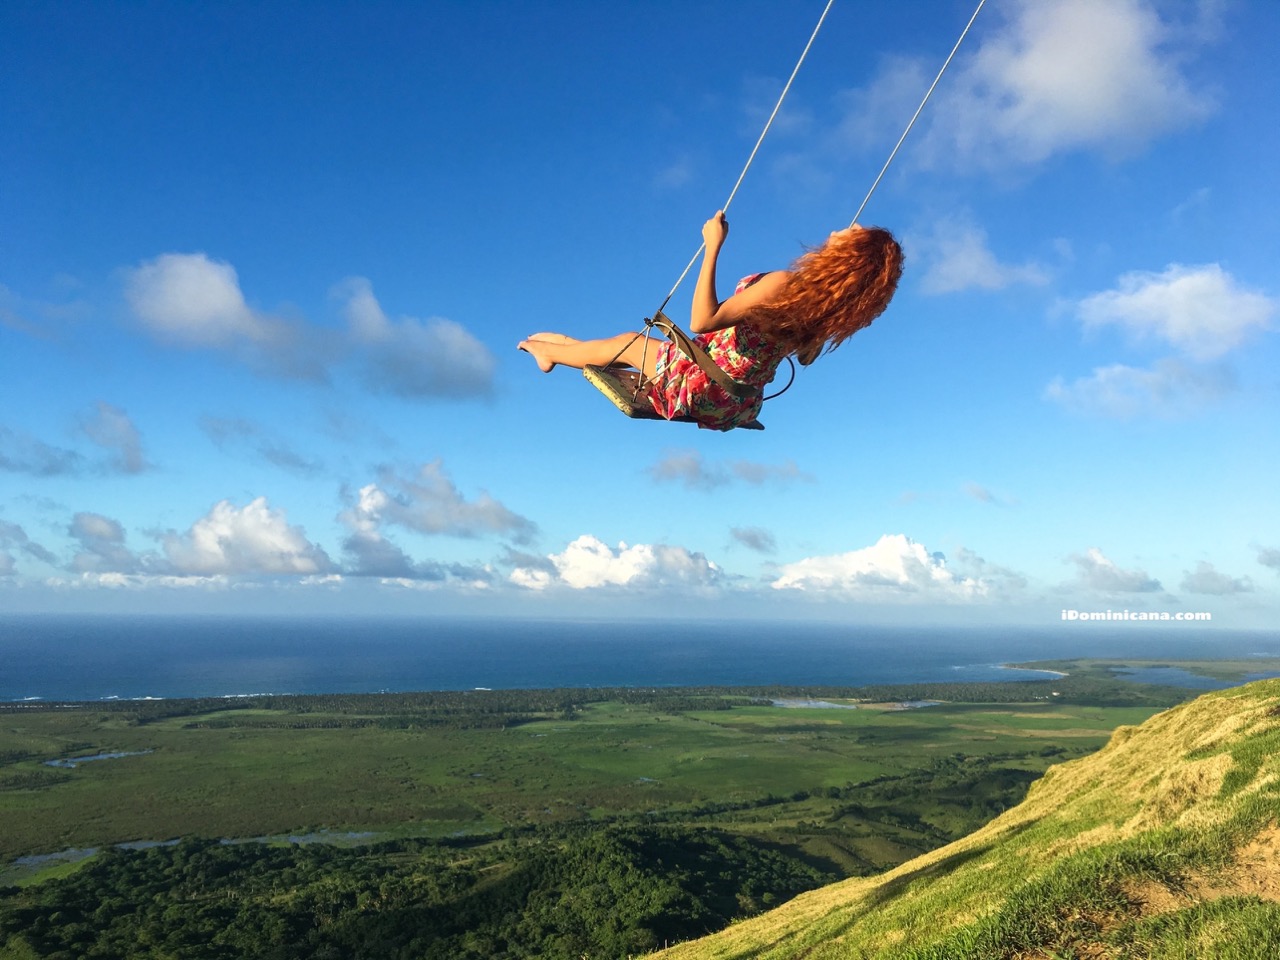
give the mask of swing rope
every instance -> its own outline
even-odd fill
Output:
[[[726,213],[743,182],[790,89],[814,42],[835,0],[828,1],[810,37],[803,50],[743,168],[727,199],[721,208]],[[705,248],[703,241],[658,309],[659,314],[663,311]]]
[[[924,108],[964,40],[986,1],[980,0],[978,5],[924,97],[870,188],[850,223],[851,227],[857,224],[859,218]]]

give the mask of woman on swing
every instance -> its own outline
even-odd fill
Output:
[[[716,295],[716,264],[729,228],[722,210],[703,225],[705,252],[693,295],[690,327],[703,349],[733,380],[759,388],[755,394],[743,400],[730,395],[669,341],[656,342],[633,332],[599,340],[578,340],[561,334],[538,333],[519,343],[519,348],[531,354],[545,373],[559,364],[580,368],[587,365],[625,364],[640,370],[649,384],[649,400],[662,417],[691,416],[705,428],[727,430],[755,419],[761,409],[763,387],[772,380],[780,361],[792,354],[806,366],[870,323],[885,310],[895,291],[902,269],[902,251],[891,233],[880,228],[855,226],[831,234],[825,244],[801,256],[789,269],[753,275],[741,280],[732,296],[721,302]]]

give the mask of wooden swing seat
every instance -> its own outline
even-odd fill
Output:
[[[637,370],[614,367],[601,367],[589,365],[583,368],[583,375],[624,414],[632,419],[667,420],[654,409],[641,385],[641,374]],[[748,423],[738,425],[735,429],[763,430],[764,426],[756,419]],[[696,419],[688,416],[671,417],[671,422],[697,423]]]

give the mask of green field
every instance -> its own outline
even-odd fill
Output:
[[[875,875],[966,835],[1018,803],[1049,766],[1098,751],[1118,726],[1138,724],[1189,692],[1122,682],[1102,674],[1032,682],[887,688],[490,691],[78,704],[0,704],[0,960],[42,956],[447,958],[622,957],[707,933],[837,879]],[[840,706],[778,706],[770,698],[817,696]],[[115,844],[180,840],[178,844],[123,851]],[[72,850],[95,851],[72,863],[46,856]],[[946,702],[906,709],[900,701],[930,698]]]
[[[1276,747],[1274,686],[1252,685],[1253,699],[1201,698],[1192,714],[1161,713],[1194,691],[1124,681],[1116,667],[1172,667],[1225,677],[1266,671],[1268,664],[1073,662],[1039,665],[1067,673],[1044,681],[838,689],[482,691],[81,704],[0,704],[0,959],[103,956],[131,960],[343,957],[348,960],[617,960],[721,931],[732,939],[771,926],[776,906],[782,936],[839,952],[841,900],[825,926],[784,919],[845,890],[867,891],[856,909],[910,910],[881,930],[876,951],[907,929],[921,943],[938,933],[933,916],[951,905],[899,902],[900,873],[942,855],[949,873],[980,854],[988,859],[965,873],[977,898],[956,916],[987,938],[983,908],[999,881],[1020,889],[1025,865],[1106,837],[1116,815],[1152,829],[1177,810],[1248,795],[1251,828],[1275,821],[1263,788]],[[1056,888],[1036,887],[1018,902],[1038,920],[1011,926],[1025,942],[1057,917]],[[944,854],[1011,821],[1029,838],[1008,853]],[[1257,915],[1228,911],[1255,937],[1275,919],[1275,909],[1246,905]],[[1202,861],[1182,854],[1165,873],[1173,893]],[[1070,886],[1070,897],[1115,889],[1084,872]],[[808,696],[828,701],[826,707],[773,703]],[[1267,860],[1275,841],[1248,837]],[[141,850],[114,846],[131,840],[164,842]],[[42,856],[83,849],[77,862]]]
[[[671,693],[584,703],[587,692],[576,690],[551,703],[525,702],[523,695],[474,692],[460,710],[440,696],[259,699],[249,708],[242,701],[166,702],[162,706],[6,706],[0,713],[0,861],[70,848],[191,836],[247,838],[318,830],[374,832],[381,836],[448,836],[568,821],[657,815],[665,819],[728,819],[745,831],[816,820],[833,824],[851,786],[932,775],[949,763],[958,777],[992,768],[1037,774],[1052,762],[1096,750],[1117,725],[1140,722],[1155,711],[1149,707],[1104,707],[1041,702],[1015,705],[942,704],[915,710],[792,708],[753,705],[743,696],[679,700]],[[972,818],[945,800],[915,812],[944,827]],[[103,753],[134,754],[55,769],[45,761]],[[878,864],[894,858],[878,845],[867,861]],[[466,725],[471,716],[484,718],[490,726]]]

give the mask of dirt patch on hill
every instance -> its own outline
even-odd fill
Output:
[[[1071,955],[1082,960],[1111,960],[1119,955],[1113,947],[1104,942],[1108,935],[1123,924],[1142,918],[1172,913],[1229,896],[1253,896],[1280,903],[1280,826],[1271,825],[1238,850],[1231,865],[1219,871],[1189,874],[1174,885],[1153,881],[1127,884],[1123,890],[1134,906],[1123,914],[1109,915],[1083,911],[1067,919],[1097,933],[1069,937]],[[1048,960],[1062,955],[1047,948],[1013,953],[1010,960]]]
[[[1161,883],[1148,883],[1136,886],[1126,892],[1142,904],[1143,915],[1157,915],[1183,909],[1195,904],[1215,900],[1225,896],[1253,896],[1280,903],[1280,827],[1273,825],[1262,832],[1238,851],[1233,865],[1220,872],[1189,875],[1181,886],[1175,889]]]

